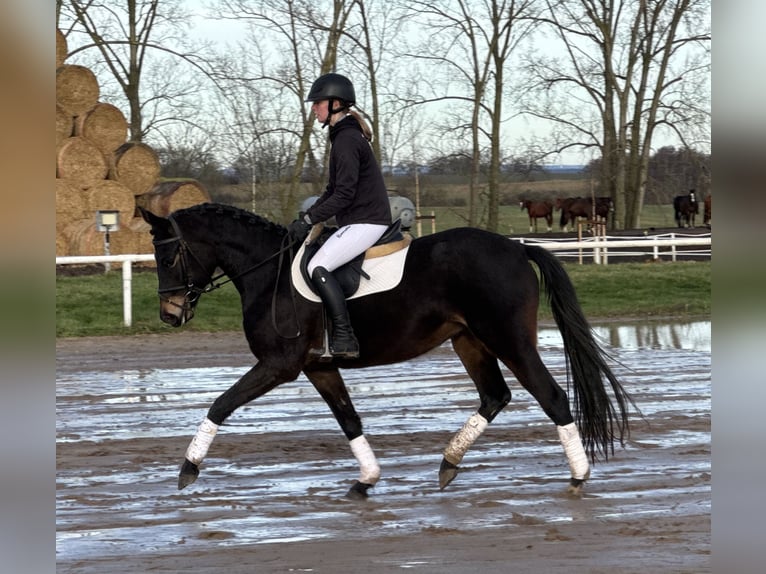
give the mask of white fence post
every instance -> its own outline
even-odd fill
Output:
[[[671,258],[674,263],[676,260],[676,246],[674,241],[675,239],[675,233],[670,233],[671,244],[671,250],[672,256]]]
[[[122,283],[123,291],[123,318],[124,326],[128,327],[132,326],[132,264],[138,262],[153,262],[155,259],[153,254],[134,254],[130,255],[90,256],[56,256],[56,265],[73,264],[122,263],[122,271],[123,279]]]
[[[122,265],[123,281],[123,308],[124,326],[128,327],[132,327],[132,263],[129,261],[124,261]]]

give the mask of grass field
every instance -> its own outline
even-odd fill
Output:
[[[574,284],[584,311],[589,318],[645,318],[661,316],[676,317],[711,316],[711,262],[677,262],[623,263],[605,266],[564,264]],[[56,282],[56,337],[116,335],[167,332],[173,329],[160,321],[156,276],[153,271],[137,272],[133,274],[133,327],[122,327],[122,271],[114,270],[109,273],[71,277],[58,276]],[[182,329],[200,331],[239,331],[241,327],[241,312],[239,295],[232,285],[228,285],[202,297],[195,318]],[[544,303],[539,314],[543,320],[551,317]]]

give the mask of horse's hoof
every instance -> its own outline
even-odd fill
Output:
[[[187,459],[186,458],[179,473],[178,488],[180,490],[193,483],[199,475],[199,467]]]
[[[572,495],[578,496],[582,495],[585,483],[587,479],[582,479],[570,478],[570,482],[567,489],[567,492]]]
[[[440,467],[439,476],[439,482],[440,490],[444,490],[454,479],[457,475],[459,470],[458,466],[451,463],[445,459],[443,459]]]
[[[347,498],[354,500],[364,500],[368,498],[368,494],[367,491],[373,486],[372,484],[364,483],[357,481],[349,490],[346,495]]]

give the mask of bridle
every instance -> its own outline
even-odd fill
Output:
[[[222,281],[218,281],[227,275],[223,272],[209,278],[204,286],[200,287],[194,284],[189,269],[190,258],[194,260],[200,268],[204,269],[204,265],[191,249],[184,238],[180,228],[172,214],[167,217],[175,233],[174,237],[153,241],[154,247],[178,243],[178,247],[171,268],[180,262],[181,267],[183,284],[157,289],[161,301],[176,307],[185,312],[192,310],[202,294],[208,293],[217,289],[228,283],[253,271],[275,258],[280,257],[272,301],[272,318],[275,330],[282,338],[294,338],[301,335],[300,327],[297,320],[297,310],[295,300],[295,289],[291,282],[291,293],[297,332],[293,335],[282,335],[277,328],[276,317],[276,305],[277,289],[280,277],[284,255],[289,252],[291,261],[294,255],[293,248],[296,242],[286,235],[279,250],[258,263]],[[185,291],[182,304],[172,300],[166,294],[181,291]]]

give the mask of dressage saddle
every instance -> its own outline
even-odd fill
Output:
[[[395,250],[387,250],[386,247],[406,240],[401,230],[401,220],[397,219],[387,229],[379,240],[369,249],[335,270],[332,273],[340,285],[344,295],[347,298],[353,295],[359,288],[361,277],[370,278],[361,266],[365,258],[384,255]],[[307,267],[310,260],[337,228],[319,225],[315,225],[310,235],[300,262],[300,270],[304,279],[314,292],[318,294],[308,273]]]

